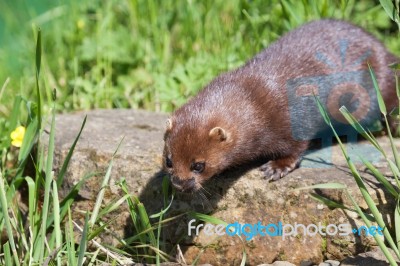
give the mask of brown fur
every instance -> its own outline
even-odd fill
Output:
[[[340,63],[338,40],[345,38],[351,47],[346,57],[345,68],[340,71],[355,71],[367,68],[366,61],[352,67],[351,62],[357,60],[364,51],[369,50],[373,52],[368,60],[375,72],[384,98],[389,110],[397,105],[393,74],[387,65],[396,61],[395,57],[387,51],[379,41],[361,29],[348,23],[334,20],[322,20],[309,23],[285,35],[243,66],[237,69],[219,76],[187,103],[174,112],[168,123],[165,135],[164,162],[164,169],[170,174],[172,182],[179,190],[191,191],[200,189],[202,183],[227,168],[245,163],[262,157],[270,161],[262,167],[265,175],[273,180],[281,178],[296,167],[302,154],[308,146],[308,141],[295,140],[291,133],[286,83],[290,79],[327,74],[333,72],[327,65],[315,60],[316,51],[324,53],[331,62]],[[199,172],[193,171],[195,163],[205,163],[204,171]],[[172,163],[172,168],[166,165],[167,156]],[[201,170],[201,164],[196,167]]]

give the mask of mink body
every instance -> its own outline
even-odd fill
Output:
[[[367,64],[367,61],[374,71],[388,110],[397,106],[394,74],[388,65],[397,61],[396,57],[387,51],[385,47],[374,37],[360,28],[349,23],[335,20],[321,20],[306,24],[286,34],[240,67],[217,77],[187,103],[175,111],[167,122],[167,128],[165,133],[164,168],[169,174],[173,185],[178,189],[184,191],[195,191],[200,189],[206,180],[230,167],[241,165],[264,157],[266,163],[260,168],[268,180],[277,180],[296,168],[310,141],[328,128],[315,106],[314,93],[326,105],[336,126],[345,125],[338,110],[343,103],[358,118],[370,124],[372,120],[367,118],[379,116],[378,106]]]

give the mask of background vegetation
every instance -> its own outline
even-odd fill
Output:
[[[34,44],[35,30],[40,27],[43,33],[43,76],[42,81],[46,100],[50,99],[52,89],[56,88],[58,97],[57,106],[58,112],[98,108],[142,108],[159,111],[170,111],[179,106],[220,72],[231,69],[241,64],[286,32],[308,21],[324,17],[330,17],[349,20],[367,29],[383,41],[391,51],[399,54],[400,50],[396,26],[387,16],[378,1],[364,0],[321,1],[301,0],[240,0],[222,1],[206,0],[202,1],[186,0],[169,1],[153,0],[112,0],[28,1],[0,1],[2,33],[0,51],[0,59],[3,63],[0,72],[0,84],[10,77],[10,81],[2,97],[1,115],[8,115],[14,95],[19,93],[28,99],[34,92]]]
[[[159,249],[164,214],[168,209],[168,181],[164,180],[165,209],[157,214],[148,215],[144,206],[135,196],[131,195],[122,181],[121,186],[126,193],[124,198],[118,199],[101,209],[103,189],[99,193],[96,204],[87,216],[79,242],[74,238],[73,228],[77,227],[71,217],[70,208],[80,187],[88,176],[84,177],[63,200],[57,194],[70,158],[63,162],[65,166],[55,178],[52,169],[54,142],[54,124],[56,112],[67,112],[97,108],[144,108],[150,110],[169,112],[181,105],[220,72],[231,69],[241,64],[286,32],[310,20],[327,17],[349,20],[365,28],[381,39],[392,52],[400,54],[397,25],[391,21],[378,1],[366,0],[317,1],[309,0],[198,0],[84,0],[56,1],[46,0],[34,1],[16,0],[12,1],[0,1],[0,61],[2,65],[0,71],[0,94],[0,217],[0,264],[13,265],[38,265],[47,264],[94,265],[107,261],[115,264],[143,260],[154,262],[173,259],[169,251]],[[106,227],[107,221],[100,221],[105,214],[118,208],[126,199],[137,234],[120,242],[122,246],[120,250],[113,247],[99,247],[94,251],[87,252],[87,244]],[[50,116],[48,154],[36,143],[44,129],[42,116]],[[18,190],[22,184],[26,185],[29,209],[23,213],[18,202]],[[112,166],[112,157],[110,165],[102,184],[107,185]],[[21,140],[19,124],[26,128],[25,137]],[[33,162],[30,174],[24,170],[28,161]],[[12,147],[12,143],[20,142],[20,148]],[[199,219],[207,220],[212,218],[202,215]],[[37,34],[40,26],[43,38]],[[247,259],[244,253],[242,264]]]

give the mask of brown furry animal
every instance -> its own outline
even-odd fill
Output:
[[[334,20],[321,20],[306,24],[285,35],[239,68],[221,75],[216,78],[187,103],[173,113],[167,124],[167,129],[165,134],[164,167],[171,177],[172,184],[181,191],[195,191],[201,188],[202,183],[225,169],[262,158],[268,162],[260,168],[269,180],[277,180],[296,168],[302,154],[307,148],[310,140],[322,136],[321,132],[329,131],[316,108],[313,94],[317,94],[325,105],[339,129],[342,125],[345,133],[348,129],[337,109],[344,104],[359,119],[367,126],[380,115],[367,63],[374,69],[382,94],[389,110],[397,105],[394,75],[388,66],[397,60],[378,40],[360,28],[346,22]]]

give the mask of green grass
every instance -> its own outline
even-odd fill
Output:
[[[390,19],[398,20],[387,1],[381,1],[385,8],[375,1],[333,0],[312,1],[308,0],[261,0],[203,1],[187,0],[169,1],[153,0],[37,1],[18,0],[14,1],[0,1],[0,60],[3,64],[0,73],[0,122],[0,231],[8,236],[0,242],[0,265],[64,265],[97,265],[103,263],[120,264],[143,260],[156,263],[172,259],[170,250],[160,250],[164,246],[161,232],[165,224],[181,216],[166,218],[172,199],[167,179],[163,182],[164,208],[159,213],[149,214],[136,195],[131,195],[123,179],[119,184],[126,195],[103,206],[102,197],[112,170],[112,157],[94,208],[87,213],[83,227],[76,224],[71,213],[71,206],[80,188],[94,173],[89,173],[62,199],[58,193],[75,146],[79,139],[79,132],[59,173],[52,173],[55,134],[54,120],[57,113],[98,108],[141,108],[158,111],[169,112],[180,106],[218,74],[238,66],[288,31],[310,20],[327,17],[349,20],[367,29],[383,41],[392,52],[400,54],[397,27]],[[110,223],[105,217],[126,202],[129,209],[135,234],[126,239],[118,239],[120,247],[103,246],[95,241],[95,237],[102,233]],[[12,147],[10,134],[19,124],[27,128],[21,148]],[[14,199],[18,196],[18,190],[23,185],[27,190],[27,213],[23,213]],[[39,141],[44,129],[43,121],[51,121],[47,154]],[[213,223],[222,223],[213,217],[191,213],[197,219]],[[398,171],[398,159],[391,166]],[[26,171],[26,165],[33,165],[33,171]],[[396,196],[397,190],[384,184]],[[242,266],[247,259],[243,249]],[[96,248],[88,250],[89,243]]]
[[[58,192],[65,174],[74,149],[86,122],[86,117],[82,123],[81,129],[72,145],[59,173],[56,179],[53,170],[54,145],[55,137],[55,105],[57,101],[56,94],[53,93],[48,142],[46,153],[43,145],[41,136],[44,131],[42,124],[47,118],[42,117],[41,88],[39,84],[42,53],[40,30],[37,35],[36,50],[36,102],[25,101],[20,97],[16,97],[9,121],[12,129],[17,125],[19,111],[23,105],[28,115],[25,122],[26,128],[25,134],[18,153],[18,158],[11,167],[6,164],[8,155],[11,155],[17,151],[9,146],[3,149],[5,155],[0,173],[0,232],[4,232],[7,237],[2,238],[0,249],[0,265],[64,265],[68,260],[68,265],[98,265],[104,262],[122,265],[140,261],[145,257],[147,262],[156,262],[172,260],[171,256],[159,249],[162,225],[176,218],[162,219],[173,201],[164,204],[165,208],[159,213],[149,217],[144,206],[136,196],[129,194],[126,184],[122,181],[120,186],[126,194],[123,198],[118,198],[103,206],[104,193],[108,186],[112,170],[114,155],[118,152],[119,145],[110,161],[102,182],[93,209],[86,211],[83,228],[74,221],[78,218],[71,216],[71,207],[81,187],[92,174],[85,175],[62,199]],[[111,221],[105,219],[106,215],[120,208],[125,201],[128,203],[133,223],[136,229],[136,234],[129,240],[116,239],[121,243],[118,247],[109,247],[102,245],[95,241],[95,237],[104,232]],[[169,181],[165,178],[163,184],[164,200],[168,200]],[[22,210],[18,202],[14,199],[20,197],[28,206],[27,211]],[[19,193],[19,189],[25,185],[28,192],[27,197]],[[33,172],[25,171],[28,163],[32,164],[35,168]],[[150,222],[150,218],[159,218],[158,223]],[[95,248],[87,249],[90,242]],[[140,242],[133,242],[138,238]],[[24,176],[28,173],[33,176]],[[80,240],[76,241],[77,236]]]
[[[336,131],[332,123],[327,111],[317,96],[315,96],[319,110],[327,125],[331,128],[345,158],[350,171],[368,208],[365,212],[362,210],[347,186],[339,183],[330,183],[313,185],[302,189],[336,189],[343,190],[352,203],[354,208],[352,209],[315,193],[311,195],[314,199],[334,208],[340,208],[356,212],[361,218],[367,227],[377,224],[381,228],[383,228],[383,238],[377,234],[373,236],[379,247],[391,265],[393,266],[397,265],[396,258],[400,261],[400,209],[399,205],[400,177],[400,161],[398,151],[393,139],[388,121],[388,113],[374,73],[369,65],[369,70],[377,97],[380,111],[384,119],[392,150],[390,155],[381,147],[378,141],[370,131],[364,128],[348,110],[344,105],[339,109],[350,125],[376,148],[384,158],[395,180],[395,184],[390,183],[388,179],[369,162],[361,157],[361,160],[367,168],[386,191],[390,193],[396,205],[391,216],[395,219],[391,219],[392,223],[385,223],[383,217],[388,214],[382,213],[369,192],[367,183],[357,169],[354,163],[354,158],[351,157]],[[394,257],[389,251],[388,246],[394,251]],[[397,83],[397,90],[400,90]]]
[[[393,51],[399,53],[400,47],[397,38],[396,25],[392,23],[381,6],[373,1],[358,1],[350,0],[336,1],[258,0],[206,1],[182,0],[175,1],[135,0],[82,1],[74,0],[56,4],[49,1],[48,8],[33,5],[22,0],[0,2],[0,9],[10,12],[2,12],[6,35],[0,49],[0,59],[9,66],[0,69],[0,81],[11,78],[3,97],[4,107],[0,109],[1,113],[8,115],[11,107],[9,99],[19,92],[28,99],[34,94],[34,85],[32,61],[34,54],[32,40],[38,26],[42,28],[43,36],[43,96],[45,106],[51,99],[52,89],[56,87],[58,99],[56,108],[58,112],[98,108],[141,108],[160,111],[170,111],[181,105],[220,72],[231,69],[241,64],[286,32],[308,21],[324,17],[332,17],[350,20],[377,35]]]

